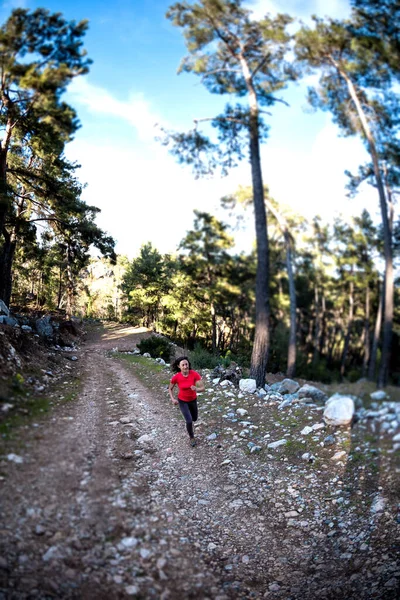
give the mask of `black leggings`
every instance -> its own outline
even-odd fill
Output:
[[[186,422],[186,427],[190,438],[194,438],[193,426],[193,422],[197,422],[198,414],[197,399],[189,402],[182,401],[178,399],[180,409],[184,418]]]

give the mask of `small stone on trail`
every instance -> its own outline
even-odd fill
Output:
[[[14,462],[20,464],[24,462],[24,459],[20,456],[13,453],[11,453],[7,455],[7,459],[12,462]]]
[[[137,595],[139,591],[139,589],[138,587],[134,585],[130,585],[130,586],[125,587],[125,592],[129,595]]]

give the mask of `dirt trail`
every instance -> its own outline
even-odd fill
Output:
[[[84,372],[81,392],[76,400],[58,406],[49,417],[32,424],[20,433],[20,443],[13,450],[24,462],[3,461],[1,468],[0,599],[56,598],[79,599],[159,598],[163,600],[257,598],[352,598],[341,575],[326,559],[333,551],[330,538],[315,538],[314,548],[302,531],[288,530],[278,515],[279,508],[271,485],[279,476],[272,465],[267,476],[234,449],[207,445],[201,424],[197,429],[200,445],[193,449],[189,447],[182,421],[178,419],[164,389],[151,393],[134,375],[131,368],[109,352],[114,346],[130,348],[140,339],[141,332],[118,328],[85,345],[78,356]],[[395,590],[388,586],[385,595],[353,595],[359,598],[395,598]],[[355,577],[354,590],[363,583]]]

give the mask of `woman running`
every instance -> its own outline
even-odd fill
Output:
[[[176,374],[171,378],[169,386],[169,392],[172,403],[175,405],[179,404],[180,409],[186,422],[186,426],[190,440],[190,444],[193,448],[197,443],[194,437],[193,422],[196,422],[198,417],[197,396],[197,391],[204,391],[204,384],[199,373],[191,369],[190,360],[185,356],[176,359],[173,365],[173,370]],[[178,386],[178,399],[176,400],[173,394],[174,386]]]

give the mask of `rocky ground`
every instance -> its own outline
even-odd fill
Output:
[[[167,391],[170,371],[153,360],[127,353],[144,334],[131,328],[111,327],[99,330],[81,348],[71,351],[51,374],[44,373],[46,397],[15,417],[11,408],[4,411],[0,449],[1,522],[0,527],[0,599],[119,599],[127,598],[171,600],[200,599],[220,600],[256,598],[283,599],[394,599],[399,597],[399,466],[396,462],[396,409],[390,402],[364,410],[363,417],[352,427],[326,428],[319,405],[298,404],[280,409],[275,399],[242,393],[234,387],[213,382],[212,373],[203,372],[207,390],[199,397],[200,422],[196,428],[198,447],[190,448],[180,413],[170,402]],[[286,444],[274,447],[274,442],[284,439]]]

